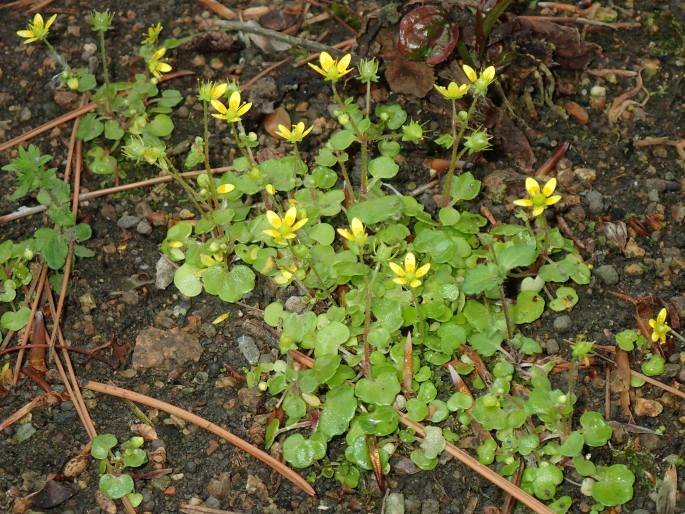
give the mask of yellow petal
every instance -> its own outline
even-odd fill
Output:
[[[410,282],[410,287],[415,288],[421,285],[422,281],[418,279],[415,279]]]
[[[313,128],[313,126],[311,126],[305,130],[304,131],[302,134],[302,137],[305,137]]]
[[[422,277],[426,275],[430,269],[431,265],[432,264],[428,263],[420,267],[416,270],[415,275],[418,278]]]
[[[228,104],[230,108],[234,110],[238,110],[240,106],[241,97],[239,91],[234,91],[229,98],[229,100]]]
[[[212,96],[216,98],[219,98],[223,96],[226,91],[228,87],[228,83],[220,83],[222,84],[217,84],[212,90]]]
[[[351,54],[346,54],[346,55],[342,57],[338,63],[337,68],[340,73],[345,73],[351,61]]]
[[[649,319],[648,323],[651,328],[654,328],[656,325],[657,321],[654,319]]]
[[[166,52],[166,48],[165,47],[161,47],[154,53],[151,60],[158,60],[164,56]]]
[[[391,269],[397,276],[402,277],[405,275],[405,271],[402,267],[397,264],[393,262],[388,262],[389,266]]]
[[[243,105],[237,112],[238,116],[242,116],[249,111],[253,103],[249,102],[244,104]]]
[[[530,196],[533,196],[540,193],[540,187],[537,181],[531,177],[527,177],[525,181],[525,186],[526,190]]]
[[[290,207],[287,211],[283,219],[283,223],[287,226],[291,226],[295,223],[297,215],[297,209],[294,207]]]
[[[291,135],[291,131],[287,129],[284,125],[280,124],[277,127],[276,134],[281,137],[285,139],[289,139]]]
[[[547,206],[553,205],[561,200],[561,195],[553,195],[555,196],[550,196],[546,201],[546,205],[549,205]]]
[[[413,272],[416,268],[416,262],[414,254],[410,252],[406,254],[404,261],[404,268],[407,273],[409,273]]]
[[[234,190],[235,190],[235,185],[228,183],[224,183],[226,184],[222,184],[217,187],[217,192],[220,194],[225,194],[229,193]]]
[[[514,205],[525,207],[532,207],[533,203],[531,199],[527,198],[523,198],[525,199],[518,199],[513,201]]]
[[[395,277],[394,279],[393,277],[393,282],[397,284],[402,285],[406,284],[406,279],[401,277]]]
[[[657,332],[653,330],[651,338],[653,342],[657,342],[660,338]]]
[[[542,191],[544,195],[549,197],[553,194],[557,184],[557,180],[556,178],[552,178],[548,181],[547,181],[542,190]]]
[[[287,233],[289,234],[285,234],[284,239],[292,239],[296,237],[297,236],[293,233]]]
[[[295,231],[299,230],[301,228],[308,222],[308,218],[303,218],[300,220],[292,226],[292,230]]]
[[[172,66],[167,63],[159,63],[157,67],[157,71],[163,73],[167,73],[172,70]]]
[[[472,82],[475,82],[477,79],[477,74],[475,70],[471,67],[467,65],[464,64],[462,67],[463,70],[468,79]]]
[[[281,237],[280,233],[272,229],[267,229],[262,231],[263,233],[264,234],[274,238],[274,239],[279,240]]]
[[[354,235],[362,235],[364,232],[364,226],[360,219],[356,217],[352,219],[350,226]]]
[[[657,321],[661,324],[663,324],[666,320],[667,314],[667,310],[664,308],[662,308],[659,313],[657,317]]]
[[[229,312],[226,312],[216,317],[212,322],[212,324],[218,324],[224,321],[229,318],[230,314]]]
[[[53,14],[48,20],[45,26],[45,30],[49,29],[52,24],[53,24],[57,16],[57,14]]]
[[[324,51],[320,53],[319,60],[319,61],[323,70],[328,71],[333,64],[334,66],[334,60],[331,56],[331,55]]]
[[[16,34],[23,38],[33,38],[34,33],[30,30],[20,30],[16,32]]]
[[[38,27],[43,27],[44,23],[44,21],[42,16],[40,13],[36,13],[34,16],[33,20],[33,24]]]
[[[352,241],[354,241],[354,237],[350,231],[346,229],[342,228],[338,228],[337,231],[341,236],[347,240]]]
[[[532,215],[535,217],[536,217],[543,213],[545,209],[544,207],[537,207],[532,211]]]
[[[275,187],[271,184],[267,184],[265,187],[266,192],[271,195],[275,195],[276,191]]]
[[[211,102],[212,107],[218,111],[219,113],[224,114],[228,111],[226,107],[223,103],[216,99],[212,99]]]
[[[274,212],[274,211],[269,210],[266,212],[266,216],[267,220],[271,226],[277,229],[281,227],[282,225],[282,220],[279,215]]]
[[[318,73],[324,76],[326,76],[326,72],[321,68],[311,63],[308,63],[308,65]]]
[[[488,66],[481,74],[482,77],[489,82],[493,80],[495,76],[496,71],[494,66]]]

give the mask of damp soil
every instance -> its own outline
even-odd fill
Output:
[[[631,2],[615,2],[621,20],[640,22],[640,27],[621,30],[583,28],[586,40],[598,46],[587,69],[644,69],[647,100],[610,125],[605,114],[589,107],[590,90],[598,83],[607,88],[607,103],[635,85],[633,78],[601,79],[579,70],[552,67],[558,88],[551,100],[558,106],[572,100],[586,107],[590,119],[586,125],[559,116],[550,104],[536,105],[536,117],[526,110],[516,91],[506,90],[515,111],[519,114],[536,161],[523,166],[500,146],[473,167],[473,173],[485,183],[480,199],[501,222],[510,218],[509,200],[519,195],[523,176],[547,159],[561,142],[571,144],[556,172],[571,172],[567,186],[572,199],[559,207],[573,234],[586,245],[586,257],[596,270],[609,265],[619,274],[616,284],[595,276],[590,286],[578,290],[580,300],[561,331],[557,314],[549,311],[529,329],[551,354],[569,355],[566,340],[581,334],[602,344],[613,344],[611,333],[636,326],[634,307],[610,294],[614,290],[636,297],[652,295],[671,301],[685,292],[683,166],[674,148],[663,145],[639,148],[633,143],[648,137],[685,138],[685,11],[678,1],[635,1],[632,16],[626,14]],[[259,446],[262,442],[269,399],[225,379],[249,366],[236,344],[239,336],[253,337],[263,356],[275,355],[276,340],[252,307],[227,305],[208,295],[185,299],[171,286],[164,291],[154,288],[155,268],[165,227],[154,227],[149,235],[119,228],[117,221],[126,214],[134,215],[146,206],[175,218],[186,204],[174,186],[161,186],[83,203],[79,215],[93,227],[93,237],[87,244],[97,256],[79,260],[73,273],[63,319],[64,334],[72,346],[90,350],[108,342],[132,349],[138,334],[147,327],[183,327],[199,339],[203,351],[198,361],[179,369],[130,373],[130,354],[120,366],[109,349],[90,357],[71,355],[79,379],[113,383],[170,402],[206,418]],[[205,501],[212,491],[219,496],[218,508],[242,512],[381,512],[383,498],[370,474],[357,492],[341,490],[335,481],[318,477],[313,484],[319,496],[310,498],[247,455],[202,430],[146,408],[160,439],[153,445],[165,447],[170,475],[137,481],[136,489],[144,494],[143,510],[171,514],[195,497]],[[91,9],[116,8],[115,30],[108,35],[114,79],[124,79],[144,27],[160,21],[168,32],[178,37],[194,32],[209,15],[198,3],[187,1],[54,1],[46,11],[61,13],[51,41],[70,61],[81,62],[85,44],[94,42],[84,15]],[[70,402],[32,412],[31,424],[37,430],[25,444],[14,443],[15,427],[0,433],[0,511],[10,513],[14,499],[35,491],[81,449],[88,439]],[[0,140],[7,140],[66,111],[55,102],[54,71],[42,48],[20,45],[14,34],[26,18],[17,10],[2,10],[0,29]],[[652,430],[663,427],[662,435],[630,433],[600,457],[642,469],[633,500],[621,512],[655,512],[652,481],[663,477],[668,455],[683,457],[684,404],[646,387],[640,395],[661,400],[665,407],[661,416],[639,418],[638,424]],[[406,512],[437,513],[482,512],[487,506],[502,506],[503,494],[452,459],[432,471],[409,475],[394,471],[388,480],[389,491],[404,494]],[[257,48],[239,43],[219,52],[206,46],[177,50],[172,54],[174,69],[188,69],[207,79],[239,78],[244,82],[282,55],[264,55]],[[328,105],[326,86],[305,69],[285,65],[270,74],[265,101],[291,109],[306,100],[304,115],[312,122]],[[126,437],[138,419],[123,400],[84,391],[96,429]],[[606,240],[600,222],[644,217],[661,213],[663,226],[633,235],[640,254],[628,256]],[[605,411],[605,375],[602,367],[582,375],[576,390],[579,412],[586,408]],[[434,93],[423,99],[393,94],[383,82],[379,93],[400,102],[419,119],[427,114],[436,126],[445,126],[448,114]],[[98,473],[93,469],[77,478],[77,494],[51,511],[81,513],[101,512],[94,501]],[[429,180],[422,160],[441,155],[435,146],[410,156],[394,186],[406,192]],[[175,117],[176,127],[170,146],[187,144],[199,133],[201,116],[188,99]],[[67,123],[33,140],[62,168],[71,127]],[[0,403],[0,420],[42,392],[32,381],[22,380]],[[296,293],[260,283],[244,303],[260,308]],[[0,226],[1,240],[28,237],[42,221],[36,216]],[[333,21],[312,29],[313,34],[330,31],[325,43],[333,44],[350,36]],[[670,383],[682,378],[680,348],[675,347],[664,380]],[[592,504],[571,484],[564,484],[561,491],[574,497],[574,513]],[[223,134],[212,142],[214,166],[230,162],[222,142]],[[13,185],[5,179],[0,194],[0,212],[8,212],[20,206],[7,200]],[[191,96],[197,78],[184,77],[169,85]],[[91,191],[104,185],[101,177],[85,173],[82,186]],[[126,180],[139,180],[152,173],[150,169],[128,169]],[[382,2],[355,1],[357,12],[369,12]],[[93,310],[84,314],[81,298],[89,292],[96,302]],[[588,192],[603,199],[600,208],[589,209]],[[594,178],[582,181],[575,169],[594,170]],[[611,419],[622,419],[617,400],[611,403]],[[229,320],[215,326],[210,322],[227,311]],[[248,128],[259,129],[260,117],[248,119]],[[401,446],[394,459],[406,459],[409,451]],[[333,446],[328,453],[333,462],[342,454]],[[58,379],[47,376],[54,390],[62,390]],[[540,14],[517,5],[516,13]],[[434,209],[428,193],[419,199]],[[685,503],[679,502],[676,512],[685,511]],[[1,155],[3,165],[14,153]]]

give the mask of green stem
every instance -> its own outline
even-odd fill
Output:
[[[257,165],[256,161],[253,155],[251,148],[246,144],[245,143],[244,148],[247,154],[247,156],[250,162],[252,167],[256,167]],[[240,135],[243,136],[246,134],[242,121],[238,121],[237,123],[240,130]]]
[[[312,263],[309,268],[313,273],[316,277],[320,284],[321,291],[323,291],[330,302],[334,305],[336,303],[331,294],[325,287],[323,280],[318,271]],[[291,245],[290,240],[287,240],[287,247],[290,252],[293,259],[297,266],[300,264],[300,260],[295,253],[293,248]]]
[[[362,196],[366,196],[368,185],[368,141],[365,135],[361,131],[353,118],[350,114],[348,117],[350,125],[359,141],[361,146],[361,176],[360,191]],[[336,88],[335,83],[332,83],[332,91],[335,99],[343,111],[345,110],[345,105]]]
[[[168,158],[164,158],[164,164],[162,167],[163,171],[169,172],[177,183],[182,187],[187,194],[189,198],[202,215],[207,211],[200,203],[195,192],[190,184],[185,179],[175,168]]]
[[[367,378],[371,378],[371,370],[370,355],[371,351],[368,336],[370,331],[371,317],[371,304],[372,288],[376,277],[380,267],[380,263],[378,263],[371,277],[368,281],[366,290],[365,301],[364,333],[363,341],[364,343],[363,367],[364,373]],[[361,263],[363,261],[363,252],[360,256]]]
[[[412,295],[412,299],[413,305],[415,309],[418,320],[417,324],[414,325],[414,330],[418,336],[418,338],[421,342],[425,341],[425,337],[424,330],[425,320],[418,306],[418,298],[415,292],[415,289],[410,286],[410,290]]]
[[[346,167],[343,160],[341,160],[339,151],[335,151],[335,154],[341,169],[341,172],[345,183],[344,190],[345,188],[346,206],[348,209],[351,205],[351,202],[354,201],[354,193],[352,188],[352,184]]]
[[[49,42],[46,38],[43,41],[52,55],[58,62],[63,69],[69,69],[69,66],[66,61],[55,49]]]
[[[105,43],[105,36],[103,31],[99,31],[99,38],[103,71],[103,77],[105,84],[105,93],[104,97],[105,101],[105,109],[107,113],[111,113],[110,88],[110,81],[107,63],[107,55]]]
[[[219,199],[212,173],[209,158],[209,141],[208,110],[208,106],[207,102],[202,102],[203,106],[203,122],[204,134],[203,147],[205,169],[209,185],[210,196],[215,207],[219,206]]]
[[[464,151],[458,152],[458,148],[463,138],[466,129],[476,106],[478,97],[474,97],[468,111],[466,119],[464,120],[457,135],[457,120],[456,101],[452,99],[452,137],[453,141],[452,145],[450,163],[444,185],[442,202],[445,207],[449,206],[452,201],[452,182],[457,163],[461,155],[463,155]]]

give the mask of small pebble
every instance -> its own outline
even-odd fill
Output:
[[[563,332],[571,328],[572,322],[571,318],[567,315],[560,315],[555,318],[553,324],[554,329],[558,331]]]
[[[125,214],[117,221],[117,227],[124,229],[129,229],[137,225],[140,221],[140,217],[136,216]]]
[[[284,305],[285,309],[289,312],[300,314],[304,312],[307,307],[307,303],[303,296],[290,296],[286,301]]]
[[[613,265],[603,265],[596,268],[595,273],[605,285],[616,285],[619,281],[619,277],[618,273]]]
[[[238,346],[241,352],[250,365],[255,365],[259,361],[260,351],[255,342],[254,338],[248,335],[242,335],[237,338]]]
[[[144,219],[138,223],[136,227],[136,231],[140,234],[145,235],[149,235],[152,231],[152,227],[148,221]]]
[[[595,190],[589,190],[585,195],[585,202],[587,205],[588,209],[591,214],[596,215],[601,214],[604,210],[603,195],[599,192]]]

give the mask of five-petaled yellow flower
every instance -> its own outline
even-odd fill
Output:
[[[155,52],[147,63],[149,72],[157,79],[161,79],[162,74],[170,72],[172,68],[163,58],[166,52],[166,47],[162,47],[155,51]]]
[[[525,186],[528,193],[528,198],[518,199],[514,201],[514,205],[532,208],[532,216],[536,217],[543,213],[545,209],[561,200],[561,195],[553,195],[556,188],[557,181],[555,177],[548,181],[541,190],[540,186],[535,179],[528,177],[525,182]]]
[[[206,102],[211,102],[212,100],[216,100],[222,97],[226,91],[228,87],[228,83],[220,83],[216,84],[211,81],[207,82],[202,82],[199,87],[198,97],[201,101]]]
[[[462,68],[465,74],[470,81],[474,83],[480,79],[484,81],[488,85],[494,80],[496,71],[494,66],[490,66],[481,72],[479,76],[475,70],[471,67],[467,65],[463,65]]]
[[[390,261],[389,265],[396,277],[392,280],[399,285],[408,285],[412,288],[418,287],[423,282],[419,279],[427,274],[431,266],[429,263],[422,266],[417,269],[414,253],[408,252],[404,259],[404,267]]]
[[[33,20],[29,22],[27,28],[16,32],[20,37],[25,38],[24,44],[28,44],[37,41],[41,41],[46,39],[50,27],[54,22],[57,16],[56,14],[52,15],[45,23],[41,13],[36,13],[33,18]]]
[[[241,119],[250,109],[253,104],[251,102],[243,103],[241,105],[241,96],[239,91],[235,91],[229,96],[228,107],[217,99],[211,100],[211,104],[218,112],[218,114],[212,114],[213,117],[224,120],[230,123],[235,123],[241,121]]]
[[[297,216],[297,208],[293,206],[289,208],[283,218],[273,211],[269,210],[266,213],[267,222],[274,228],[264,230],[263,233],[272,237],[277,244],[285,244],[287,241],[296,237],[296,231],[303,227],[309,219],[305,217],[296,222]]]
[[[659,341],[662,345],[666,343],[666,335],[672,330],[666,321],[667,314],[667,310],[663,307],[658,314],[656,319],[649,319],[649,325],[652,329],[652,334],[651,338],[653,342]]]
[[[345,228],[338,228],[337,231],[343,238],[360,246],[362,246],[366,243],[368,236],[365,231],[365,228],[361,220],[355,217],[351,221],[349,230]]]
[[[458,84],[452,81],[448,85],[447,87],[437,85],[437,84],[434,85],[435,89],[445,98],[449,100],[458,100],[465,96],[468,91],[470,86],[467,84],[458,85]]]
[[[295,144],[303,140],[306,135],[312,130],[313,125],[306,129],[304,122],[300,122],[292,125],[292,131],[280,123],[277,128],[276,134],[290,143]]]
[[[319,61],[320,63],[320,67],[310,63],[307,63],[310,67],[330,81],[335,82],[351,71],[353,70],[348,67],[351,61],[351,54],[347,54],[338,60],[333,59],[326,51],[320,53]]]

